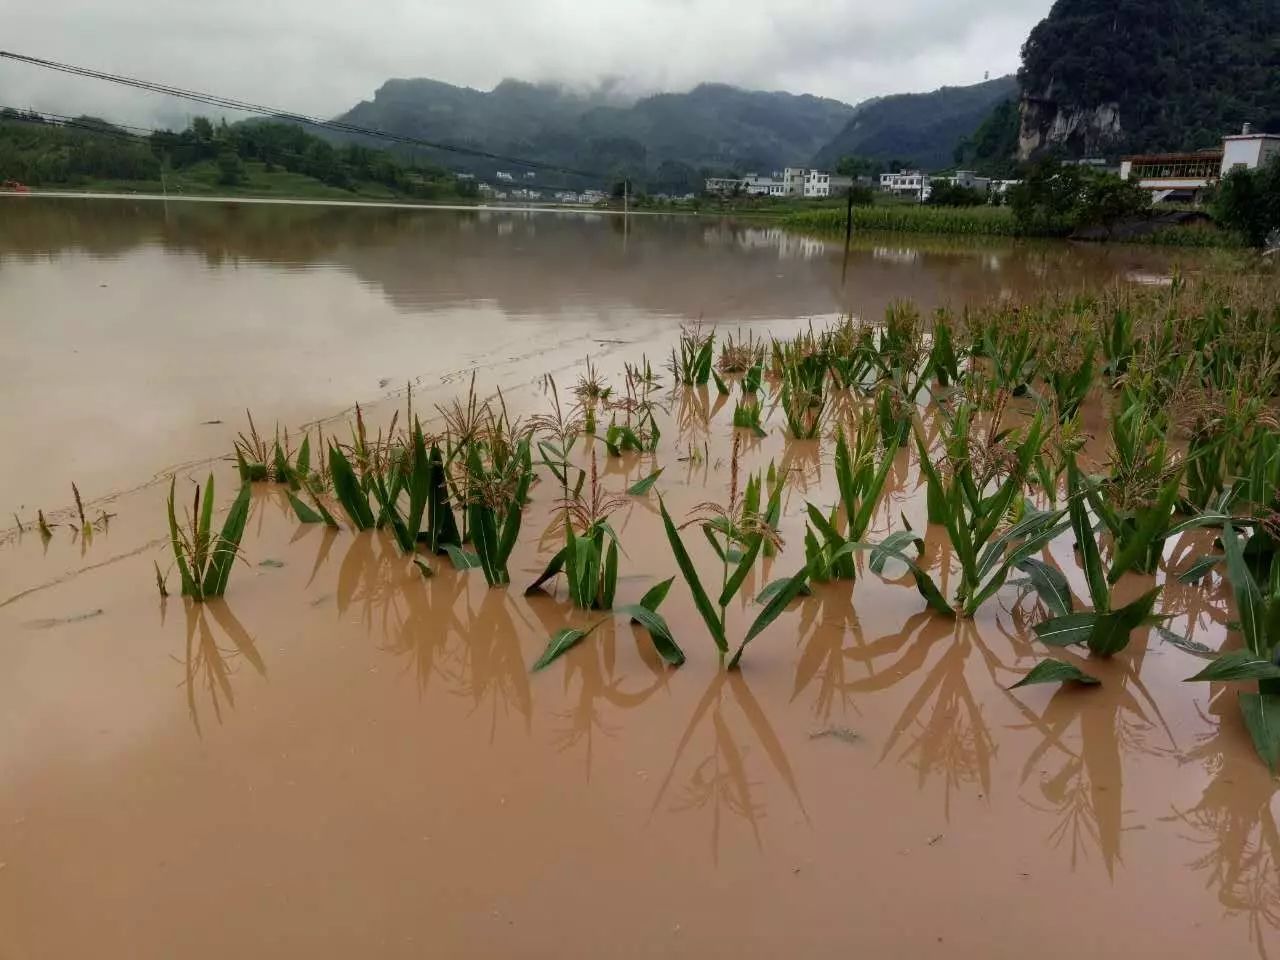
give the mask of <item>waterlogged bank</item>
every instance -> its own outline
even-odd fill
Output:
[[[47,543],[33,530],[0,546],[4,786],[0,798],[0,922],[21,956],[211,956],[268,952],[278,956],[601,955],[1012,956],[1143,955],[1216,951],[1259,956],[1278,935],[1274,785],[1250,746],[1233,697],[1183,682],[1202,662],[1144,629],[1115,661],[1087,663],[1104,684],[1096,690],[1007,689],[1045,655],[1030,629],[1044,615],[1031,591],[1011,584],[967,622],[930,615],[911,582],[886,582],[861,567],[857,583],[818,584],[749,648],[740,673],[724,674],[686,587],[678,581],[661,609],[689,659],[678,671],[665,668],[638,626],[570,608],[562,584],[553,596],[522,595],[564,540],[553,515],[558,485],[546,476],[534,486],[505,591],[436,557],[426,580],[386,535],[299,525],[279,485],[257,485],[248,529],[226,599],[195,607],[157,597],[151,562],[165,562],[164,481],[140,487],[104,505],[117,515],[87,541],[60,525]],[[611,519],[623,544],[617,603],[630,603],[675,571],[653,493],[627,498],[625,489],[663,465],[657,486],[673,516],[729,497],[733,405],[711,385],[672,392],[664,373],[660,453],[599,458],[604,489],[625,499]],[[788,480],[780,526],[786,549],[751,573],[743,598],[802,563],[805,505],[837,502],[832,440],[789,441],[781,409],[766,410],[764,438],[743,441],[751,469],[775,460]],[[1217,648],[1233,615],[1223,577],[1188,586],[1161,571],[1172,628]],[[868,534],[926,524],[918,461],[899,456]],[[547,411],[535,359],[478,374],[482,390],[501,385],[512,417]],[[626,344],[593,349],[602,376],[620,387],[623,361],[666,356],[676,329],[640,334],[630,325]],[[604,620],[592,635],[542,673],[529,672],[555,629]],[[422,383],[413,404],[425,417],[466,388],[460,383]],[[1080,597],[1084,579],[1065,538],[1050,551]],[[1169,571],[1210,546],[1195,534],[1169,546]],[[729,608],[729,634],[739,638],[760,609],[747,598]],[[369,430],[387,426],[403,397],[365,407]],[[782,334],[805,328],[807,317],[780,315],[759,324]],[[1087,432],[1101,434],[1107,413],[1094,396],[1084,414]],[[933,536],[928,568],[945,581],[951,563]],[[232,464],[214,463],[225,505],[236,483]],[[178,471],[182,490],[205,478],[203,465]],[[560,389],[569,390],[582,364],[567,357]],[[206,457],[230,452],[211,440]]]

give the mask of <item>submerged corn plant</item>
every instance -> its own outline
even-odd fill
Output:
[[[612,512],[626,503],[624,499],[606,494],[599,479],[595,452],[593,447],[586,489],[559,505],[564,518],[565,545],[551,560],[540,577],[525,590],[526,595],[536,593],[562,572],[566,578],[570,599],[574,606],[586,610],[613,610],[617,587],[620,546],[618,535],[608,520]],[[658,609],[673,582],[669,579],[646,594],[638,604],[619,607],[615,612],[645,627],[657,653],[670,664],[677,666],[684,662],[684,656]],[[547,649],[534,667],[541,670],[591,633],[595,626],[585,629],[565,628],[550,638]]]
[[[730,490],[728,504],[705,503],[696,507],[690,519],[678,528],[659,496],[660,512],[668,539],[682,576],[689,587],[696,607],[716,646],[722,660],[728,654],[727,609],[740,591],[767,542],[780,545],[780,537],[769,519],[779,515],[782,485],[776,484],[765,509],[758,508],[761,486],[758,477],[749,481],[745,494],[739,487],[740,435],[735,434],[731,465]],[[804,568],[770,592],[762,610],[754,620],[728,663],[729,670],[737,667],[747,645],[769,626],[807,586],[808,570]],[[708,593],[681,537],[681,530],[691,526],[700,529],[720,562],[720,590],[714,602]]]
[[[599,478],[594,446],[590,458],[589,481],[584,492],[567,499],[558,505],[564,517],[565,546],[553,557],[540,577],[526,590],[526,594],[535,592],[559,574],[565,572],[572,604],[582,609],[608,610],[612,608],[617,585],[619,548],[618,536],[609,521],[610,514],[627,503],[621,498],[605,494]]]
[[[690,327],[682,330],[678,345],[678,354],[673,352],[670,365],[674,381],[679,384],[699,386],[706,385],[711,377],[713,370],[715,335],[714,330],[704,333],[700,327]]]
[[[1022,497],[1033,461],[1045,438],[1044,412],[1040,411],[1022,431],[1001,430],[1003,405],[998,405],[981,440],[974,433],[974,408],[963,401],[952,414],[944,414],[943,459],[936,464],[922,435],[916,435],[920,467],[926,478],[929,521],[944,526],[960,567],[959,583],[953,598],[946,597],[929,574],[905,550],[912,544],[918,553],[923,547],[923,538],[909,529],[894,533],[879,544],[847,544],[843,551],[872,549],[870,568],[880,574],[889,558],[905,563],[928,606],[948,616],[972,617],[979,607],[999,590],[1016,564],[1035,553],[1066,528],[1065,510],[1039,511]]]
[[[1166,540],[1189,526],[1179,523],[1176,516],[1185,462],[1175,460],[1168,443],[1163,417],[1153,414],[1143,398],[1126,386],[1121,408],[1111,420],[1112,451],[1110,475],[1102,480],[1087,479],[1075,471],[1074,479],[1113,539],[1112,559],[1108,579],[1113,585],[1128,570],[1151,575],[1157,570]],[[1197,519],[1192,525],[1208,525],[1212,518]]]
[[[1105,658],[1113,656],[1128,647],[1133,630],[1160,621],[1151,614],[1161,590],[1158,586],[1125,606],[1115,607],[1112,599],[1112,581],[1106,576],[1098,542],[1086,509],[1086,490],[1079,470],[1073,460],[1069,465],[1069,491],[1068,512],[1094,610],[1077,612],[1065,575],[1055,567],[1029,556],[1019,563],[1019,568],[1027,573],[1035,590],[1052,617],[1033,626],[1037,637],[1049,647],[1085,646],[1092,655]]]
[[[182,594],[198,601],[222,596],[225,592],[248,518],[251,490],[248,484],[243,483],[219,533],[212,532],[212,521],[214,497],[214,479],[211,472],[202,493],[200,486],[196,485],[191,511],[179,522],[175,502],[176,478],[172,478],[167,507],[171,548],[180,577]],[[164,580],[157,566],[157,579],[162,596],[166,595]]]
[[[821,582],[836,579],[855,579],[855,569],[852,551],[844,549],[847,544],[864,541],[896,456],[897,446],[892,443],[876,458],[881,447],[879,431],[874,420],[863,418],[853,433],[854,444],[851,448],[844,430],[838,431],[834,465],[841,500],[827,517],[811,503],[807,507],[812,528],[806,531],[806,556],[811,579]],[[843,515],[843,533],[837,528]],[[813,529],[822,535],[821,543]]]
[[[1241,711],[1257,752],[1274,773],[1280,763],[1280,560],[1276,559],[1277,543],[1273,533],[1262,523],[1246,543],[1229,520],[1224,526],[1222,539],[1228,576],[1234,595],[1239,630],[1245,648],[1224,654],[1189,681],[1232,682],[1257,682],[1257,692],[1239,692]]]
[[[815,439],[819,436],[827,403],[826,390],[826,367],[820,354],[797,352],[786,357],[782,367],[781,377],[782,383],[779,402],[784,414],[788,430],[793,438],[802,440]]]

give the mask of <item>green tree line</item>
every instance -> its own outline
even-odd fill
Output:
[[[474,192],[473,186],[436,167],[407,162],[387,151],[356,144],[336,145],[293,124],[263,120],[228,125],[197,116],[184,131],[156,131],[143,138],[97,118],[83,116],[64,123],[6,108],[0,112],[0,180],[14,180],[33,186],[70,186],[92,181],[160,181],[163,170],[181,171],[212,164],[219,184],[238,187],[247,180],[247,163],[259,163],[266,174],[282,170],[310,177],[330,187],[354,191],[360,184],[377,184],[401,195],[423,199]]]

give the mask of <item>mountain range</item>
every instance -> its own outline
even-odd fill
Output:
[[[946,88],[933,93],[885,97],[855,106],[833,99],[787,93],[747,90],[723,84],[704,83],[684,93],[662,93],[623,103],[607,93],[580,92],[562,86],[506,80],[487,92],[427,79],[393,79],[383,84],[373,96],[336,119],[343,122],[411,137],[608,176],[629,175],[644,178],[652,189],[695,190],[707,173],[764,172],[819,162],[832,167],[845,154],[940,167],[948,165],[958,141],[972,132],[994,105],[1016,93],[1012,76],[970,87]],[[488,174],[507,167],[517,176],[522,168],[497,161],[441,151],[425,151],[428,158],[456,169]]]

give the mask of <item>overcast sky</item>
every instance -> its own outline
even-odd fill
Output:
[[[1031,27],[1046,14],[1052,0],[896,0],[884,4],[857,0],[366,0],[358,3],[291,0],[0,0],[0,48],[327,117],[368,98],[389,77],[427,77],[487,90],[505,77],[590,84],[612,77],[633,91],[684,90],[704,80],[824,95],[853,103],[878,95],[976,82],[1017,69],[1020,48]],[[0,61],[0,104],[64,113],[92,112],[123,123],[179,122],[198,107],[174,104],[149,94]]]

